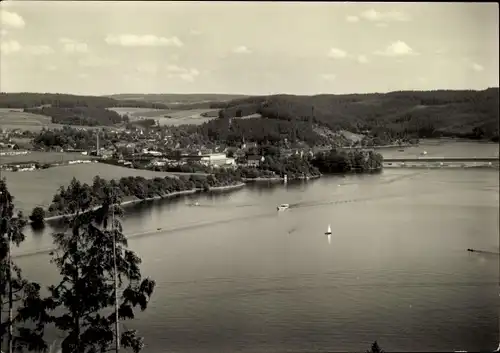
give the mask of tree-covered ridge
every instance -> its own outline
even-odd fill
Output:
[[[482,91],[454,91],[448,90],[426,91],[403,91],[386,93],[337,95],[298,96],[292,95],[278,95],[246,98],[212,105],[213,108],[222,108],[220,118],[226,118],[257,114],[273,119],[291,121],[302,121],[311,122],[328,127],[335,131],[341,129],[359,133],[370,131],[374,136],[387,135],[393,137],[430,137],[451,136],[471,138],[498,138],[499,110],[499,88],[490,88]]]
[[[260,143],[268,143],[276,144],[286,139],[292,142],[299,141],[303,141],[311,145],[317,145],[324,142],[321,136],[314,131],[312,125],[304,121],[290,121],[271,119],[250,118],[248,119],[216,119],[212,120],[193,128],[193,132],[196,132],[210,141],[224,141],[231,145],[238,144],[245,140]]]
[[[312,161],[312,165],[316,167],[321,173],[335,173],[364,172],[377,171],[382,169],[383,158],[381,154],[370,151],[355,150],[353,151],[342,151],[331,149],[333,150],[317,153]]]
[[[78,130],[64,125],[62,129],[47,130],[43,129],[33,137],[33,142],[36,147],[49,147],[59,146],[65,149],[68,148],[85,149],[85,150],[96,147],[96,132],[90,129],[86,130]],[[112,141],[113,137],[111,134],[106,131],[101,131],[100,134],[103,141]]]
[[[195,109],[206,109],[220,101],[228,101],[237,97],[245,97],[240,95],[198,94],[200,95],[180,94],[160,94],[154,95],[131,94],[104,96],[89,96],[53,93],[8,93],[0,92],[0,108],[9,108],[16,109],[35,108],[44,106],[48,106],[60,108],[69,108],[82,107],[95,108],[130,107],[138,108],[188,110]]]
[[[93,96],[87,96],[52,93],[8,93],[0,92],[0,108],[14,108],[18,109],[33,108],[44,106],[49,106],[63,108],[72,108],[79,107],[100,108],[123,107],[131,107],[157,109],[167,109],[166,105],[159,103],[148,102],[136,100],[119,100],[107,97]]]
[[[226,186],[231,185],[241,180],[229,171],[223,170],[213,175],[192,175],[188,177],[183,176],[179,177],[159,177],[151,179],[140,177],[124,177],[118,180],[106,180],[96,176],[93,181],[93,185],[81,184],[74,178],[67,187],[61,186],[53,198],[52,203],[48,208],[49,215],[61,215],[70,214],[74,212],[71,207],[73,198],[72,192],[77,182],[83,193],[89,195],[90,207],[95,207],[101,204],[103,196],[102,193],[103,188],[113,186],[119,196],[126,199],[135,198],[142,200],[158,197],[165,197],[172,193],[197,189],[202,190],[207,190],[213,187]]]
[[[77,125],[88,126],[108,126],[123,123],[127,123],[129,120],[127,116],[121,116],[114,111],[103,108],[89,107],[70,107],[66,108],[47,106],[39,108],[25,108],[24,111],[30,113],[43,115],[51,117],[51,122],[54,124]]]
[[[116,100],[108,97],[86,96],[70,95],[66,94],[34,93],[0,93],[0,108],[22,109],[27,112],[51,117],[51,123],[57,124],[91,126],[108,126],[128,122],[128,117],[122,117],[117,113],[106,108],[115,107],[131,107],[155,109],[166,109],[167,105],[157,103],[129,100]]]
[[[209,93],[193,94],[142,94],[138,93],[136,94],[119,94],[107,95],[107,97],[119,100],[129,100],[164,104],[170,107],[170,109],[181,110],[200,109],[209,108],[211,104],[217,104],[217,102],[224,102],[245,97],[247,96],[239,94],[213,94]]]

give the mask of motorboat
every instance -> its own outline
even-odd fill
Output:
[[[289,204],[282,204],[278,206],[277,209],[279,211],[283,211],[289,209],[290,205],[289,207]]]

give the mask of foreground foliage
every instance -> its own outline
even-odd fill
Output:
[[[0,348],[5,347],[6,352],[18,351],[24,348],[31,350],[42,350],[48,348],[43,339],[43,326],[37,326],[28,328],[23,324],[37,318],[41,307],[40,286],[23,278],[20,268],[12,261],[11,254],[13,246],[19,246],[25,239],[23,230],[27,222],[21,212],[15,215],[13,204],[13,196],[9,193],[5,180],[0,180]],[[11,315],[5,315],[8,311]]]
[[[114,329],[116,317],[113,309],[116,303],[114,293],[114,257],[116,252],[116,259],[118,286],[121,290],[121,298],[118,312],[120,320],[134,319],[134,306],[144,311],[154,290],[155,282],[147,278],[143,280],[139,267],[141,260],[135,253],[127,248],[127,240],[123,233],[119,217],[123,212],[118,205],[121,201],[120,196],[113,189],[115,185],[106,185],[101,189],[100,208],[92,210],[94,195],[77,182],[71,184],[67,191],[72,195],[68,210],[76,215],[68,221],[68,231],[54,234],[55,251],[51,253],[52,262],[56,264],[62,278],[60,283],[49,287],[50,296],[45,300],[46,316],[40,319],[40,325],[53,323],[57,329],[65,333],[61,346],[63,353],[107,352],[116,339]],[[143,340],[133,329],[121,333],[120,341],[123,347],[128,347],[138,353],[143,347]]]
[[[385,351],[380,348],[376,340],[372,345],[370,350],[367,350],[366,353],[385,353]]]

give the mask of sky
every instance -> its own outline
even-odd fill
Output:
[[[0,3],[1,19],[0,90],[6,92],[49,92],[98,95],[122,93],[169,93],[300,94],[385,92],[399,90],[459,89],[482,89],[499,86],[499,5],[495,3],[431,3],[225,2],[79,1],[35,1],[5,0]]]

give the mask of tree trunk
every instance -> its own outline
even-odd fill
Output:
[[[119,320],[119,314],[118,291],[118,280],[116,260],[116,244],[114,228],[114,219],[112,219],[113,245],[113,251],[114,273],[114,281],[115,303],[115,333],[116,337],[115,342],[115,349],[116,353],[118,353],[120,349],[120,343]]]
[[[8,280],[9,287],[8,298],[8,352],[11,353],[13,352],[13,329],[12,325],[13,311],[13,301],[12,278],[12,269],[11,246],[11,237],[12,235],[10,231],[8,231]]]
[[[0,294],[0,325],[2,324],[2,320],[3,302],[3,298]],[[3,336],[4,335],[0,336],[0,353],[3,353],[3,348],[4,340]],[[1,273],[0,275],[1,277]]]
[[[118,287],[118,274],[116,258],[116,244],[115,221],[115,217],[114,210],[115,204],[114,193],[114,189],[111,192],[111,205],[112,209],[111,222],[111,229],[113,240],[113,260],[114,282],[115,308],[115,349],[116,353],[119,353],[120,347],[119,317]]]

